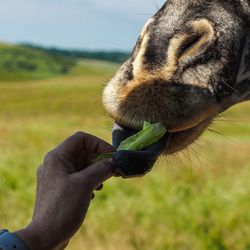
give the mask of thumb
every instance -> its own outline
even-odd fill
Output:
[[[77,173],[78,174],[80,179],[81,179],[81,182],[86,183],[89,188],[93,190],[94,189],[101,185],[103,182],[113,176],[113,175],[115,171],[115,167],[114,167],[112,159],[106,159],[99,162],[93,164],[89,166],[83,170]]]

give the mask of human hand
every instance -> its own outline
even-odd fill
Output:
[[[83,222],[95,189],[100,189],[103,182],[114,174],[114,168],[110,160],[105,160],[91,165],[91,162],[101,153],[107,153],[115,150],[112,146],[98,138],[88,134],[78,132],[67,139],[57,147],[46,155],[43,165],[37,170],[37,190],[36,205],[31,223],[24,229],[15,232],[27,245],[32,250],[64,249],[72,237],[77,231]]]

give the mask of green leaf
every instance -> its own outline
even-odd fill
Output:
[[[148,122],[144,122],[143,130],[140,131],[134,135],[122,141],[117,150],[129,150],[138,151],[143,149],[155,143],[161,139],[166,133],[167,132],[166,128],[159,123],[151,124]],[[99,155],[94,162],[97,162],[104,159],[110,158],[112,157],[114,153],[107,153]]]

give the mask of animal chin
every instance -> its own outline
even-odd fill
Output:
[[[214,118],[207,118],[207,119],[192,127],[191,128],[176,132],[171,132],[171,137],[167,148],[166,149],[166,154],[171,154],[177,152],[186,148],[187,147],[200,137],[205,130],[211,123],[213,119]]]

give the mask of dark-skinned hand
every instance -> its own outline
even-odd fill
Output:
[[[32,250],[64,249],[72,237],[78,230],[84,220],[87,211],[93,196],[93,191],[101,188],[104,181],[111,177],[114,173],[114,169],[111,160],[106,160],[93,164],[90,163],[100,154],[115,151],[112,146],[100,139],[94,136],[80,132],[78,132],[64,141],[57,147],[46,155],[44,162],[39,168],[37,174],[37,186],[36,205],[31,223],[24,229],[15,232],[27,245]]]

